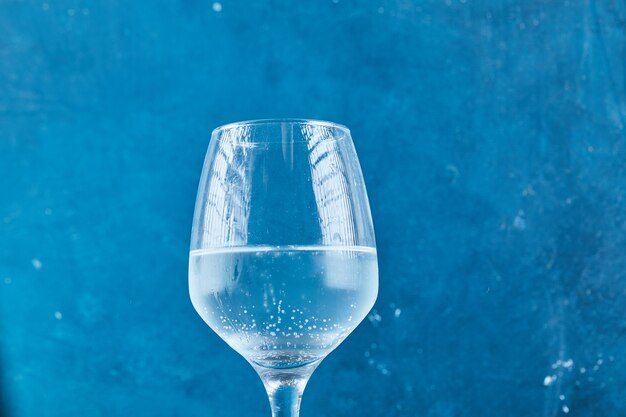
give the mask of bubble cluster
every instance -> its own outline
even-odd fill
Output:
[[[194,305],[205,321],[232,347],[251,361],[264,366],[296,366],[307,361],[321,359],[339,344],[362,320],[373,303],[376,293],[375,254],[368,250],[348,255],[349,250],[315,247],[300,249],[260,248],[257,252],[247,248],[238,252],[234,250],[204,251],[192,256],[190,271],[190,291]]]

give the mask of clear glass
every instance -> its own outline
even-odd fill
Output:
[[[304,387],[317,365],[351,333],[372,308],[378,293],[378,272],[374,233],[366,190],[359,163],[349,130],[343,126],[328,122],[290,119],[241,122],[214,129],[206,157],[198,190],[192,232],[189,266],[189,285],[191,300],[197,312],[214,331],[253,366],[264,382],[271,404],[273,416],[297,416]]]

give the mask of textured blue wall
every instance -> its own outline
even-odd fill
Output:
[[[558,2],[461,0],[294,1],[129,1],[1,0],[0,5],[0,269],[2,382],[5,413],[11,416],[270,416],[262,385],[248,364],[211,332],[193,310],[187,294],[187,253],[195,192],[211,128],[225,122],[254,118],[295,116],[333,120],[351,127],[368,185],[379,245],[381,289],[375,312],[315,373],[304,396],[303,416],[626,416],[626,33],[626,7],[623,2],[573,1]]]

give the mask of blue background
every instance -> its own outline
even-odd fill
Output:
[[[226,122],[265,117],[310,117],[342,122],[351,128],[369,189],[379,248],[381,289],[377,305],[369,318],[316,370],[304,396],[301,416],[626,416],[626,141],[626,7],[623,2],[576,1],[392,0],[362,1],[222,1],[221,8],[210,1],[1,1],[0,6],[0,257],[2,382],[6,416],[270,416],[262,384],[249,365],[207,328],[190,304],[187,289],[187,255],[195,192],[211,128]]]

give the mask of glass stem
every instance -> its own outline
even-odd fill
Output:
[[[281,384],[276,388],[268,392],[273,417],[298,417],[299,415],[300,406],[303,390],[299,385]]]
[[[300,408],[301,399],[306,385],[311,375],[319,363],[319,362],[296,368],[284,369],[274,369],[255,367],[263,382],[268,395],[272,412],[272,417],[298,417]]]

